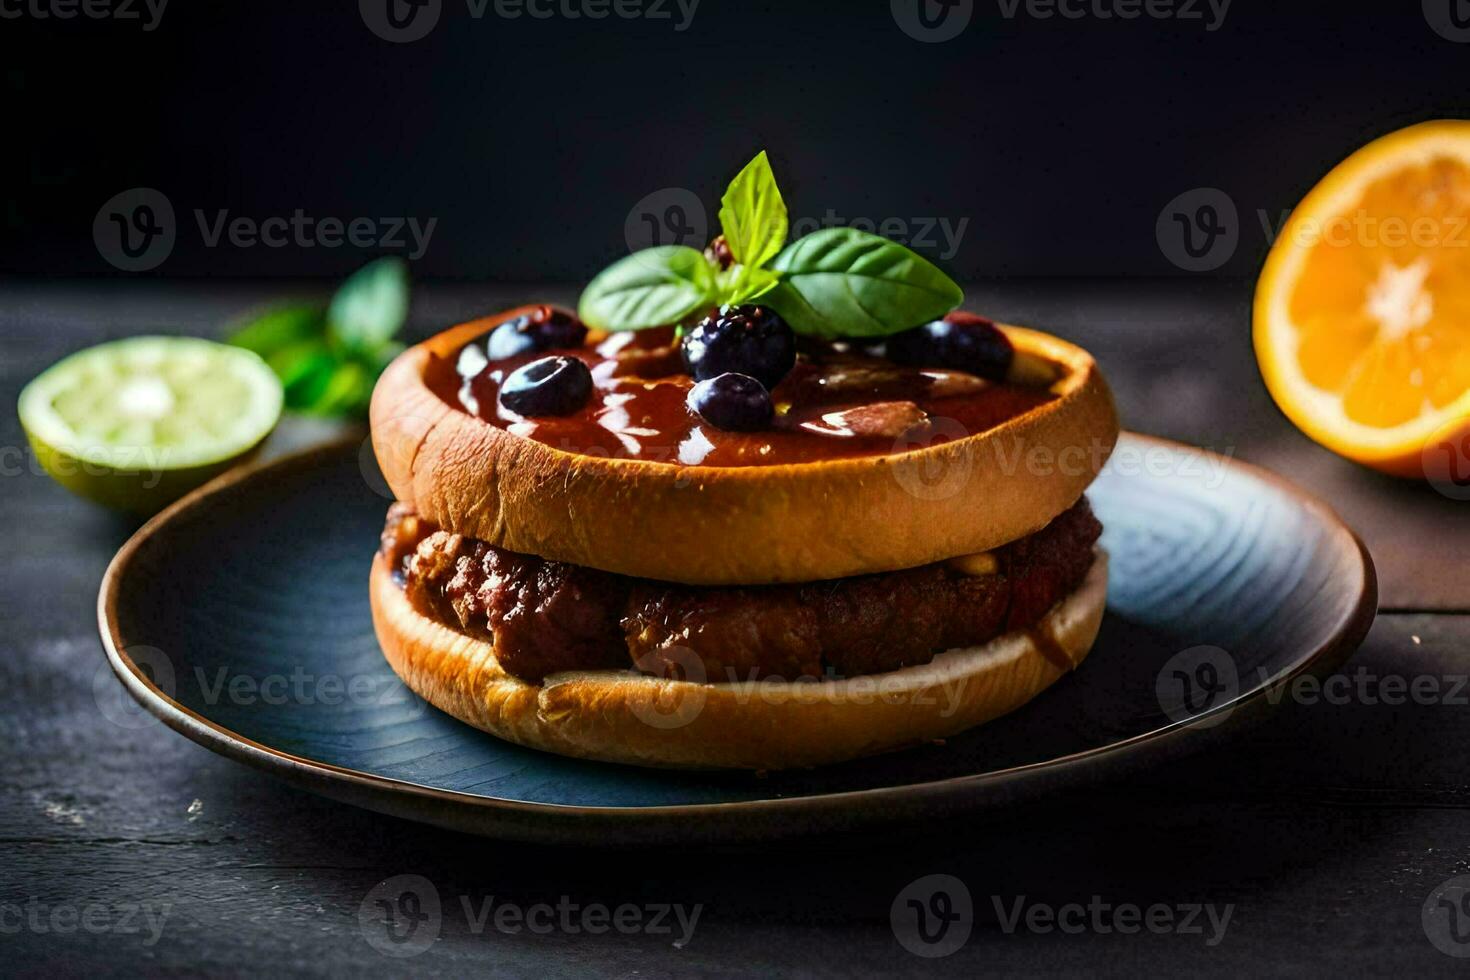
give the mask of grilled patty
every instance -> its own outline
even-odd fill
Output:
[[[492,641],[504,670],[533,684],[558,671],[609,668],[714,682],[858,676],[925,663],[944,650],[981,644],[1001,634],[1031,626],[1085,578],[1101,528],[1084,498],[1041,530],[975,560],[942,562],[905,570],[801,584],[740,587],[698,587],[639,579],[505,550],[433,527],[400,503],[390,507],[381,549],[417,610],[467,634]]]

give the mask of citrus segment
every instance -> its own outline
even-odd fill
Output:
[[[193,338],[139,337],[109,343],[78,352],[52,366],[28,384],[19,397],[18,415],[38,460],[50,475],[74,491],[109,506],[150,513],[252,452],[272,429],[281,414],[282,388],[269,367],[250,351]]]
[[[1313,438],[1345,456],[1391,472],[1418,475],[1428,440],[1441,439],[1448,424],[1470,417],[1470,122],[1440,121],[1399,131],[1362,148],[1333,170],[1295,209],[1271,250],[1256,292],[1254,333],[1257,356],[1270,392],[1287,416]]]

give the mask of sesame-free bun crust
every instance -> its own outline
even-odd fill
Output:
[[[985,645],[939,653],[932,662],[887,673],[845,679],[802,682],[776,680],[708,684],[609,670],[558,673],[533,686],[503,671],[491,643],[464,634],[416,611],[380,556],[374,559],[369,590],[377,638],[391,666],[409,687],[434,706],[468,724],[518,744],[569,756],[653,767],[775,769],[824,765],[948,737],[1014,710],[1054,683],[1085,658],[1098,632],[1105,605],[1107,557],[1100,549],[1085,580],[1031,629],[1007,633]]]
[[[447,358],[472,339],[532,306],[452,328],[406,351],[386,369],[371,402],[372,439],[379,464],[394,494],[436,525],[506,549],[628,575],[698,585],[759,584],[810,581],[906,568],[994,548],[1034,532],[1076,502],[1117,441],[1118,423],[1112,397],[1090,354],[1045,333],[1003,325],[1016,349],[1061,367],[1054,400],[987,431],[893,454],[771,466],[713,467],[595,456],[564,451],[509,432],[450,405],[427,386],[424,374],[433,354]]]

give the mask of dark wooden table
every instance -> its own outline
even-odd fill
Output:
[[[1286,424],[1261,387],[1250,352],[1248,282],[1004,282],[971,289],[969,307],[1052,330],[1092,347],[1108,372],[1129,428],[1199,443],[1272,468],[1328,500],[1369,543],[1381,577],[1381,616],[1346,672],[1359,679],[1343,703],[1292,703],[1258,729],[1212,753],[995,818],[905,828],[881,836],[723,849],[547,848],[457,836],[315,798],[210,753],[161,726],[121,730],[100,712],[94,690],[112,690],[96,633],[94,599],[104,566],[132,528],[37,476],[12,411],[2,421],[5,558],[0,564],[0,866],[0,972],[57,976],[147,972],[493,974],[849,973],[1229,973],[1464,974],[1468,962],[1439,951],[1427,936],[1421,909],[1442,882],[1470,871],[1470,563],[1470,505],[1360,469],[1319,449]],[[145,330],[216,335],[228,317],[297,285],[44,284],[0,286],[0,397],[11,406],[22,383],[67,351]],[[694,935],[680,948],[673,934],[504,931],[475,918],[491,896],[496,904],[702,905]],[[973,896],[975,927],[965,946],[942,960],[916,957],[895,940],[889,906],[908,883],[931,873],[959,877]],[[409,959],[386,958],[365,940],[357,915],[374,884],[401,873],[426,877],[444,901],[441,935],[428,951]],[[1003,928],[1021,898],[1026,905],[1167,906],[1179,922],[1191,904],[1231,907],[1228,927],[1119,934],[1113,912],[1089,913],[1080,931]],[[424,286],[415,295],[414,333],[528,298],[568,296],[567,289]],[[1438,689],[1433,697],[1388,704],[1396,677]]]

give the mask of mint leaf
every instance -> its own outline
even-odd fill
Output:
[[[333,297],[328,310],[328,334],[333,340],[352,351],[371,351],[392,339],[405,321],[408,308],[408,281],[406,264],[397,257],[386,257],[374,261],[360,269],[346,280]]]
[[[376,376],[364,365],[356,361],[349,360],[335,364],[326,376],[319,389],[312,392],[312,400],[301,409],[310,414],[329,416],[359,415],[366,408]]]
[[[635,252],[605,269],[589,283],[579,299],[578,316],[588,327],[612,331],[631,330],[672,324],[705,307],[715,305],[717,297],[716,272],[700,251],[687,246],[663,245]]]
[[[763,297],[798,333],[822,336],[881,336],[907,329],[939,317],[958,307],[964,296],[960,287],[930,262],[900,244],[852,228],[830,228],[807,235],[782,250],[769,267],[781,274],[780,282]]]
[[[323,308],[318,305],[301,304],[276,308],[259,315],[232,334],[227,341],[231,344],[250,350],[263,358],[267,358],[291,344],[321,336],[325,326]]]
[[[765,151],[761,151],[731,182],[723,196],[719,216],[726,240],[735,261],[750,267],[762,266],[778,253],[785,242],[788,231],[788,212],[778,188]]]
[[[405,263],[395,257],[369,263],[343,283],[327,308],[319,304],[298,303],[269,310],[246,323],[229,338],[229,342],[259,354],[279,377],[284,389],[287,409],[321,415],[362,417],[365,413],[376,378],[393,358],[403,351],[404,345],[392,339],[405,320],[408,302],[408,287]]]
[[[389,364],[393,360],[406,349],[405,344],[395,341],[390,341],[368,354],[367,361],[371,364],[375,379]]]
[[[328,384],[339,361],[324,339],[317,338],[300,341],[282,348],[267,358],[267,363],[282,382],[286,407],[293,410],[304,410],[314,405]]]

